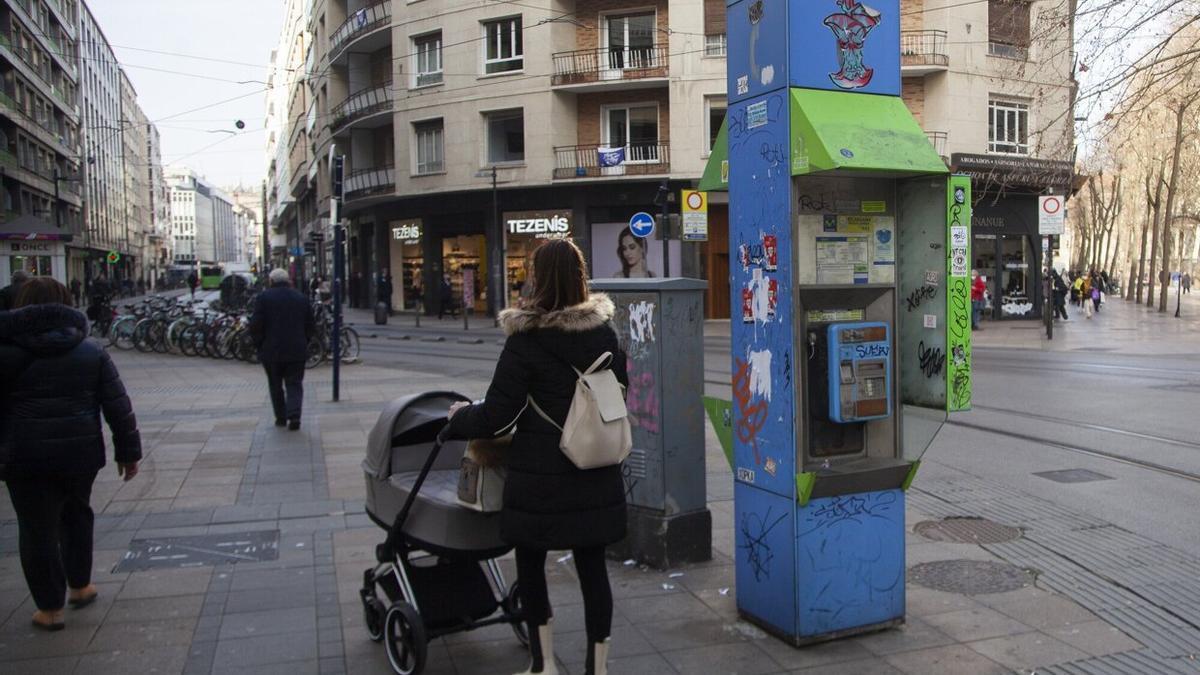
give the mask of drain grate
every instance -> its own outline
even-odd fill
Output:
[[[986,561],[966,560],[945,560],[918,564],[909,569],[909,578],[915,583],[934,590],[968,595],[989,594],[1015,591],[1030,585],[1034,579],[1028,571],[1009,564]]]
[[[265,531],[252,531],[224,534],[135,539],[130,544],[129,549],[113,570],[118,573],[155,569],[270,561],[278,559],[279,530]]]
[[[1109,480],[1115,480],[1111,476],[1084,469],[1067,469],[1065,470],[1059,470],[1033,473],[1033,475],[1057,482],[1062,483],[1079,483]]]
[[[952,517],[937,521],[922,521],[913,528],[915,533],[933,541],[953,543],[984,544],[993,544],[1007,542],[1019,538],[1022,534],[1021,529],[978,517]]]

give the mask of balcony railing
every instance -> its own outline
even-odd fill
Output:
[[[555,147],[556,162],[553,177],[557,179],[642,175],[656,175],[670,173],[669,142],[662,141],[655,143],[639,143],[617,148],[594,145],[584,145]]]
[[[361,90],[349,96],[331,110],[332,122],[331,127],[336,129],[352,122],[370,115],[391,110],[394,98],[391,80],[387,82]]]
[[[937,154],[942,157],[947,157],[946,148],[948,136],[947,132],[935,131],[925,131],[926,135],[928,139],[933,146]]]
[[[941,30],[921,30],[917,31],[901,31],[901,46],[902,66],[927,66],[948,67],[949,59],[946,49],[946,32]]]
[[[368,197],[393,193],[395,189],[395,178],[394,165],[381,166],[352,171],[345,181],[344,188],[346,201]]]
[[[552,86],[598,83],[603,82],[667,77],[669,62],[667,44],[643,47],[615,48],[608,47],[557,53],[553,55],[554,71]]]
[[[391,0],[385,0],[359,10],[352,14],[330,35],[330,55],[331,59],[356,36],[367,33],[390,23],[391,19]]]

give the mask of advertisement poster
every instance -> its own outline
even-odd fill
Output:
[[[590,258],[594,278],[663,278],[663,241],[652,238],[638,238],[628,232],[628,222],[602,223],[593,225]],[[680,241],[670,241],[671,274],[680,277],[682,260]]]

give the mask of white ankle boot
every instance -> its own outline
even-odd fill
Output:
[[[610,646],[610,637],[602,642],[589,644],[590,650],[587,657],[586,667],[586,675],[607,675],[607,659]]]
[[[536,631],[530,631],[530,645],[531,663],[528,669],[515,675],[558,675],[553,649],[553,636],[550,623],[536,626]],[[539,668],[539,659],[541,663]]]

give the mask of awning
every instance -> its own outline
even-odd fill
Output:
[[[70,231],[56,226],[40,218],[26,214],[0,224],[0,240],[48,240],[71,241],[73,236]]]
[[[896,177],[949,174],[948,169],[901,99],[897,97],[794,88],[790,90],[791,150],[791,175],[804,175],[835,171],[876,174]],[[724,122],[698,189],[718,191],[728,189],[728,147],[726,129]]]

